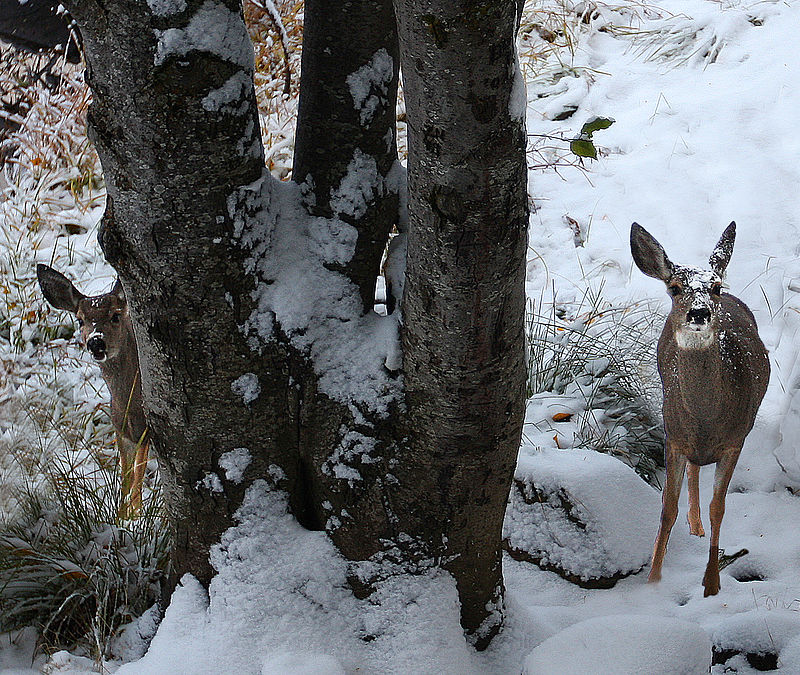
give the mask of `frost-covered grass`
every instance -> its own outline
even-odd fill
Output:
[[[628,246],[629,224],[636,219],[656,235],[676,262],[703,265],[725,224],[736,219],[739,233],[727,279],[730,290],[753,309],[771,359],[773,380],[733,478],[720,544],[729,556],[748,550],[723,570],[720,596],[703,599],[701,581],[709,541],[688,535],[684,495],[658,587],[647,586],[644,572],[622,579],[611,590],[587,590],[526,562],[505,559],[507,622],[487,652],[477,655],[466,648],[458,625],[453,585],[446,577],[391,582],[371,599],[356,602],[345,588],[346,566],[322,534],[302,531],[273,496],[256,487],[213,560],[220,573],[207,595],[189,578],[179,590],[147,657],[123,668],[131,673],[236,672],[415,673],[431,672],[505,675],[543,668],[558,674],[608,656],[620,672],[705,672],[711,659],[705,637],[718,653],[712,672],[755,673],[751,663],[773,659],[786,674],[800,672],[798,608],[800,489],[800,362],[798,355],[800,202],[796,118],[800,61],[795,41],[800,9],[795,3],[676,0],[591,3],[542,0],[527,3],[521,24],[520,61],[527,82],[531,215],[527,292],[539,316],[531,327],[535,367],[520,467],[557,493],[564,486],[601,541],[592,552],[600,569],[607,562],[602,551],[624,551],[633,570],[647,558],[658,525],[658,494],[641,481],[630,491],[597,468],[610,460],[585,448],[625,449],[636,433],[610,411],[658,386],[651,367],[657,323],[669,304],[663,286],[634,270]],[[51,260],[95,293],[110,286],[114,274],[102,262],[93,237],[102,204],[102,184],[65,177],[85,175],[55,162],[55,174],[38,173],[37,155],[56,157],[51,135],[40,133],[30,161],[5,167],[0,204],[0,315],[0,462],[4,483],[18,484],[24,475],[9,449],[31,466],[64,450],[57,428],[74,439],[82,460],[112,453],[102,381],[67,340],[75,327],[43,306],[33,283],[33,262]],[[292,86],[286,98],[283,49],[262,10],[246,8],[263,19],[259,44],[257,84],[270,170],[281,179],[290,177],[303,5],[292,0],[278,4],[287,29]],[[568,144],[595,115],[616,120],[596,136],[598,160],[577,160]],[[581,543],[579,526],[566,533],[544,505],[535,521],[559,552]],[[713,470],[701,473],[701,503],[706,529]],[[53,668],[87,670],[91,664],[62,653],[53,659]],[[579,575],[581,558],[566,552],[563,561]],[[664,637],[663,620],[682,628]],[[402,98],[398,142],[404,154]],[[577,644],[592,644],[589,654],[574,652]],[[14,499],[2,499],[0,509],[14,509]],[[126,632],[149,632],[140,622]],[[586,304],[602,290],[601,305]],[[57,95],[35,93],[53,103]],[[81,127],[61,121],[62,130]]]
[[[122,505],[117,468],[112,462],[109,469],[98,468],[90,461],[75,463],[75,455],[67,453],[26,468],[36,479],[18,487],[18,507],[13,517],[0,524],[0,624],[6,632],[33,626],[37,629],[39,648],[49,653],[67,648],[100,660],[113,658],[118,629],[143,614],[159,599],[161,580],[167,572],[170,538],[162,518],[160,492],[148,489],[139,518],[123,521],[118,516]]]
[[[299,85],[304,4],[302,0],[249,0],[243,4],[249,33],[254,43],[256,65],[255,84],[267,167],[275,177],[286,181],[291,175]],[[283,31],[277,26],[269,7],[276,8],[280,15]]]
[[[559,448],[587,448],[611,454],[635,468],[636,472],[652,485],[660,486],[660,471],[663,467],[664,434],[660,412],[661,395],[652,346],[658,335],[663,317],[653,303],[645,301],[619,305],[613,305],[603,300],[601,293],[588,289],[577,305],[559,306],[556,302],[543,312],[536,303],[530,302],[527,322],[529,423],[540,433],[545,432],[552,436]]]

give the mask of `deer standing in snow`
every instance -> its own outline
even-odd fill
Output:
[[[64,275],[40,263],[37,267],[37,276],[44,297],[55,308],[69,311],[77,316],[80,330],[80,341],[98,364],[111,394],[111,419],[115,430],[120,461],[123,499],[121,515],[126,518],[137,514],[141,508],[141,491],[148,455],[147,431],[142,402],[142,393],[137,349],[127,304],[121,284],[118,280],[110,292],[95,296],[84,296]]]
[[[658,582],[669,537],[678,513],[678,503],[685,469],[688,475],[689,501],[688,523],[691,534],[702,537],[704,533],[700,515],[698,479],[700,466],[716,463],[713,495],[709,509],[711,532],[709,557],[703,581],[704,598],[719,592],[719,533],[725,509],[726,493],[745,438],[751,429],[768,384],[770,369],[767,352],[759,336],[753,314],[741,300],[722,291],[722,278],[731,257],[735,238],[735,225],[733,221],[725,230],[710,257],[710,270],[675,265],[670,261],[661,245],[642,227],[635,223],[631,227],[630,243],[634,261],[644,274],[664,281],[672,298],[672,308],[658,342],[657,356],[663,391],[663,414],[666,436],[666,479],[663,491],[661,521],[653,552],[649,582]]]

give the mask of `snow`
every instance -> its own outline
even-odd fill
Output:
[[[224,489],[221,481],[219,477],[216,473],[206,472],[201,480],[197,482],[196,487],[198,488],[202,488],[212,493],[223,493]]]
[[[237,71],[220,87],[211,91],[201,102],[205,110],[211,112],[216,111],[234,114],[245,114],[248,108],[247,104],[241,102],[248,88],[252,86],[252,82],[249,76],[244,71]]]
[[[362,126],[367,126],[371,121],[380,105],[385,105],[388,99],[388,87],[393,77],[393,60],[385,48],[381,48],[373,56],[369,63],[347,76],[346,80],[352,96],[355,108],[360,111],[360,121]]]
[[[186,28],[173,28],[154,31],[158,42],[154,58],[154,66],[162,65],[168,57],[187,55],[190,51],[199,51],[211,53],[225,60],[243,67],[252,73],[254,66],[254,60],[252,44],[238,14],[229,10],[223,5],[212,0],[207,0],[192,16]]]
[[[179,675],[197,673],[283,674],[287,663],[308,669],[327,667],[327,672],[414,673],[417,663],[426,663],[431,672],[476,672],[472,663],[476,657],[464,643],[457,617],[457,598],[452,578],[438,573],[411,579],[391,579],[379,585],[374,598],[358,601],[346,586],[347,565],[323,533],[304,531],[288,513],[284,498],[262,481],[252,485],[238,514],[240,524],[228,531],[212,554],[212,561],[218,572],[207,593],[191,575],[183,577],[147,654],[140,660],[120,667],[119,675]]]
[[[520,451],[509,508],[506,518],[504,535],[512,546],[541,558],[543,564],[557,567],[584,580],[606,577],[638,571],[649,561],[654,527],[660,513],[660,495],[617,459],[589,450],[570,450],[544,449],[523,445]],[[545,498],[544,502],[526,503],[525,498],[531,499],[533,489]],[[562,498],[574,507],[568,512],[562,508]],[[639,513],[638,519],[631,519],[630,513]]]
[[[753,610],[726,617],[712,631],[711,637],[715,650],[732,650],[755,654],[778,653],[800,634],[800,613],[790,609],[765,612]]]
[[[241,447],[222,454],[218,461],[219,466],[224,470],[226,479],[237,484],[241,482],[245,471],[252,461],[252,456],[250,452],[247,448]]]
[[[228,206],[234,220],[235,234],[241,246],[251,253],[245,264],[246,270],[256,272],[260,281],[254,295],[258,306],[241,329],[250,337],[250,345],[257,353],[261,344],[273,340],[276,324],[288,336],[295,347],[309,354],[315,371],[319,376],[319,391],[349,406],[357,423],[368,423],[360,409],[365,407],[381,416],[387,416],[390,404],[398,397],[399,381],[389,377],[386,364],[396,365],[398,348],[397,319],[393,316],[381,316],[374,312],[363,313],[358,288],[343,275],[328,268],[331,263],[341,264],[350,260],[355,250],[356,229],[336,217],[329,219],[310,217],[303,206],[301,188],[295,184],[274,183],[266,175],[230,196]],[[341,191],[343,208],[358,214],[370,197],[363,188],[365,182],[356,177],[351,183],[346,176],[343,185],[356,187]],[[274,202],[280,203],[279,216],[270,219],[267,213]]]
[[[242,398],[243,402],[248,405],[257,400],[261,392],[261,388],[258,377],[255,373],[245,373],[232,382],[231,387],[231,391]]]
[[[185,0],[147,0],[147,3],[154,15],[162,17],[168,16],[182,12],[186,9],[186,4]]]
[[[533,650],[525,660],[523,675],[538,675],[544,673],[563,675],[640,675],[698,675],[708,671],[710,644],[708,636],[694,624],[665,617],[626,614],[593,618],[576,624],[548,639]]]
[[[383,177],[380,176],[375,159],[356,148],[352,159],[348,166],[347,171],[338,188],[331,190],[330,206],[336,216],[345,214],[358,219],[364,216],[370,203],[377,198],[383,195],[385,190]]]

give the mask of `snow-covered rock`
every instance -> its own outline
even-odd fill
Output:
[[[564,675],[641,675],[697,675],[708,672],[711,661],[711,645],[708,637],[699,625],[673,618],[632,615],[613,615],[589,619],[575,624],[544,641],[527,656],[524,663],[523,675],[538,675],[545,673]]]
[[[751,660],[776,659],[787,645],[797,642],[800,637],[800,614],[795,611],[766,611],[759,608],[724,618],[711,632],[715,663],[724,663],[735,654],[744,654]],[[797,648],[793,647],[793,652],[797,653]]]
[[[649,560],[660,507],[660,495],[640,479],[633,470],[614,458],[592,451],[574,449],[563,451],[522,446],[505,523],[505,546],[514,559],[527,560],[583,586],[610,588],[620,578],[639,571]]]

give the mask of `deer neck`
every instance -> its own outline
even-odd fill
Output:
[[[675,363],[676,378],[681,398],[685,407],[691,410],[708,410],[720,402],[714,393],[722,389],[722,382],[725,377],[724,368],[724,361],[722,357],[719,336],[716,332],[711,336],[697,336],[701,339],[694,339],[691,335],[680,341],[676,335]]]
[[[140,390],[138,354],[132,326],[128,326],[124,334],[124,340],[115,356],[100,364],[101,371],[111,393],[112,400],[128,400],[132,393]]]

